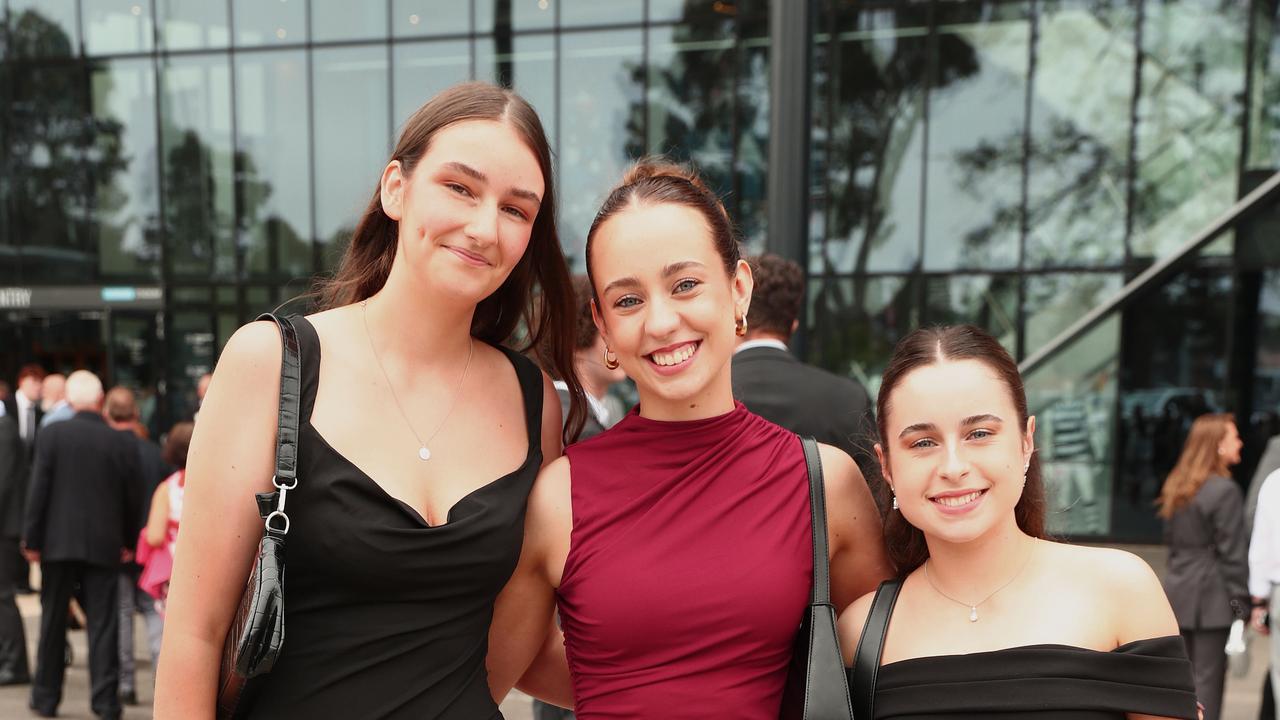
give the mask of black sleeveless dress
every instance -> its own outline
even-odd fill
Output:
[[[1190,665],[1180,636],[1168,636],[1131,642],[1107,652],[1062,645],[1032,645],[988,652],[907,659],[881,666],[875,687],[875,720],[1123,720],[1129,712],[1194,720],[1197,716],[1196,700]]]
[[[445,524],[430,527],[414,509],[395,499],[326,442],[309,422],[318,386],[320,344],[314,328],[301,317],[295,318],[302,360],[298,486],[287,498],[290,517],[285,582],[285,639],[281,656],[252,702],[251,719],[393,718],[479,720],[502,718],[487,687],[485,660],[494,600],[514,570],[521,549],[526,502],[542,459],[540,440],[543,390],[541,372],[528,359],[501,347],[515,367],[523,397],[528,438],[528,453],[521,467],[471,492],[450,509]]]

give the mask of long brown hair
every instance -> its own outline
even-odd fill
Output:
[[[1218,449],[1230,426],[1234,425],[1234,418],[1230,413],[1204,414],[1194,420],[1177,463],[1166,479],[1156,503],[1159,507],[1158,515],[1168,520],[1178,511],[1189,504],[1208,478],[1215,475],[1226,475],[1228,471]]]
[[[531,233],[529,247],[507,279],[496,291],[478,304],[472,322],[471,335],[491,344],[512,344],[518,329],[528,334],[518,352],[541,346],[541,356],[552,365],[550,373],[564,380],[570,389],[571,407],[562,438],[575,437],[586,418],[585,398],[573,365],[576,309],[570,277],[557,232],[555,189],[550,147],[536,112],[523,98],[511,91],[487,83],[473,82],[452,86],[433,97],[408,119],[389,161],[399,161],[406,177],[410,176],[437,132],[456,123],[475,120],[499,121],[510,125],[537,157],[546,187]],[[398,246],[398,223],[383,212],[380,181],[376,186],[334,276],[319,283],[322,310],[362,301],[382,289],[389,275]]]
[[[1019,418],[1019,427],[1025,432],[1029,415],[1024,386],[1016,364],[1004,347],[988,333],[972,325],[958,325],[916,329],[900,341],[883,375],[877,401],[878,430],[887,465],[890,448],[887,438],[887,419],[894,390],[908,374],[921,367],[954,360],[976,360],[990,367],[1007,387]],[[902,577],[922,565],[929,555],[923,532],[906,521],[900,512],[890,511],[883,525],[888,554]],[[1026,534],[1035,538],[1045,538],[1045,495],[1038,455],[1032,454],[1022,494],[1014,510],[1017,525]],[[881,495],[888,495],[888,482],[880,486]],[[882,497],[881,507],[888,507],[887,497]]]
[[[709,189],[696,170],[689,166],[672,162],[660,157],[647,157],[636,162],[625,174],[621,182],[612,190],[595,217],[587,235],[585,254],[588,275],[592,282],[592,296],[596,297],[592,267],[592,242],[602,224],[633,202],[683,205],[699,211],[707,222],[715,248],[721,258],[728,275],[732,276],[741,256],[740,244],[735,229],[723,204],[717,195]]]

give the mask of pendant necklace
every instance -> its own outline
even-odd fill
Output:
[[[974,623],[979,621],[978,608],[1008,586],[1019,577],[1029,564],[1032,555],[1038,541],[1033,538],[1033,544],[1020,568],[1011,578],[980,601],[972,604],[959,600],[949,595],[940,589],[930,577],[928,569],[929,560],[924,563],[923,568],[925,579],[934,590],[944,598],[963,606],[969,609],[969,622]]]
[[[474,338],[469,335],[469,347],[467,359],[463,370],[455,389],[455,393],[447,411],[434,431],[424,442],[414,428],[403,408],[392,384],[381,362],[373,342],[367,323],[367,299],[361,302],[363,323],[372,353],[404,422],[420,445],[417,454],[420,460],[427,461],[432,457],[428,444],[440,431],[452,412],[461,393],[461,389],[469,370],[474,348]]]

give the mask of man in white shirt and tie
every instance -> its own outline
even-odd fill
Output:
[[[1280,470],[1275,470],[1265,477],[1258,493],[1257,505],[1253,521],[1253,530],[1249,548],[1249,591],[1252,598],[1252,623],[1255,629],[1264,634],[1280,629]],[[1280,690],[1280,632],[1274,632],[1271,644],[1271,683],[1273,694]],[[1263,621],[1269,615],[1269,627]],[[1276,696],[1277,704],[1280,707],[1280,696]]]

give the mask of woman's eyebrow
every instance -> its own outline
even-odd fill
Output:
[[[932,432],[937,430],[937,426],[932,423],[916,423],[906,427],[900,432],[899,437],[900,438],[912,433],[919,432]]]
[[[962,426],[989,423],[1003,424],[1003,420],[998,416],[987,413],[966,417],[961,423]]]
[[[463,163],[455,161],[445,162],[444,167],[468,176],[479,182],[486,184],[490,183],[487,175],[477,169]],[[513,196],[529,200],[540,205],[541,199],[539,195],[530,190],[519,188],[513,188],[509,191]]]

